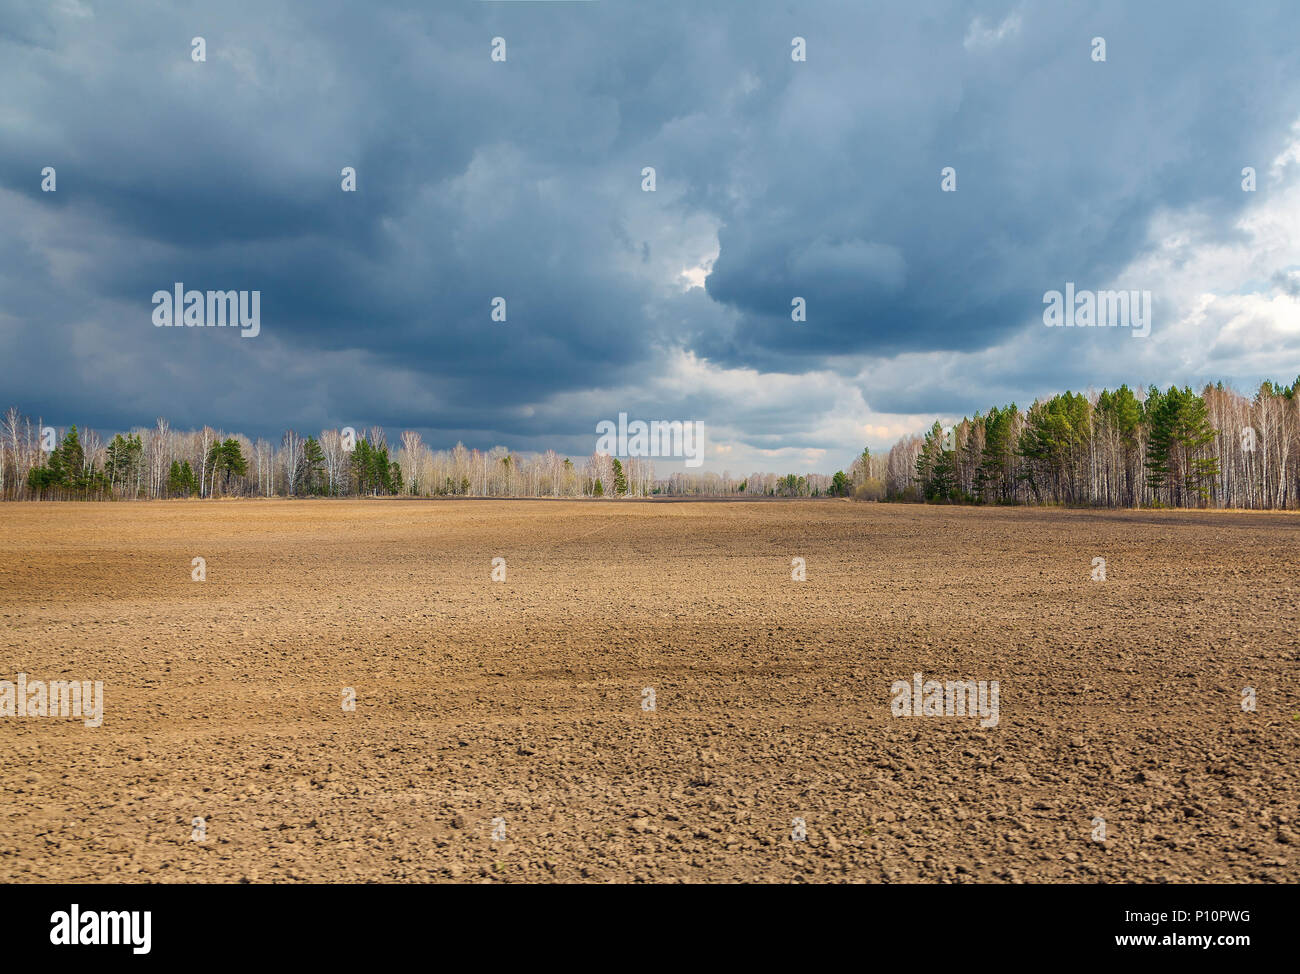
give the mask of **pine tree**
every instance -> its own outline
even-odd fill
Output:
[[[1126,384],[1113,393],[1104,390],[1099,396],[1096,412],[1102,434],[1114,456],[1106,457],[1108,483],[1113,471],[1116,482],[1110,484],[1110,493],[1102,499],[1109,503],[1135,504],[1137,500],[1139,455],[1142,443],[1142,405]]]
[[[246,477],[248,469],[247,461],[237,440],[228,437],[225,441],[215,442],[209,451],[207,461],[214,480],[217,474],[222,474],[223,491],[228,492],[231,476]]]
[[[1017,445],[1017,453],[1025,462],[1024,474],[1036,498],[1073,503],[1082,498],[1081,486],[1091,435],[1091,405],[1085,396],[1068,392],[1031,407]]]
[[[308,494],[316,493],[319,487],[319,480],[324,467],[325,457],[319,442],[313,437],[309,436],[303,443],[303,459],[300,474],[300,482],[299,493]]]
[[[927,433],[916,463],[916,474],[924,497],[928,500],[950,500],[955,488],[953,451],[945,448],[946,435],[940,423],[936,421]]]
[[[77,428],[75,424],[70,427],[59,449],[61,469],[60,479],[61,485],[75,491],[82,491],[87,486],[84,467],[85,459]]]
[[[136,471],[143,458],[143,444],[140,435],[124,436],[117,434],[106,449],[105,460],[105,472],[111,485],[118,484],[124,488],[137,482]]]
[[[174,460],[171,465],[167,479],[166,488],[168,495],[173,497],[180,496],[188,497],[195,491],[197,486],[195,476],[188,460],[182,462]]]
[[[27,484],[40,499],[48,492],[51,497],[69,494],[84,494],[93,489],[97,489],[104,483],[95,471],[86,469],[84,449],[81,444],[77,428],[74,424],[60,443],[55,446],[43,466],[35,466],[28,471]]]
[[[1181,390],[1172,386],[1162,395],[1156,389],[1148,400],[1150,425],[1147,466],[1149,482],[1158,496],[1160,490],[1167,490],[1170,505],[1179,506],[1195,501],[1203,503],[1208,498],[1209,489],[1219,472],[1217,458],[1208,454],[1207,448],[1213,441],[1218,432],[1209,424],[1205,401],[1186,387]]]
[[[983,501],[1005,501],[1014,496],[1015,486],[1012,470],[1014,447],[1012,432],[1017,407],[1013,404],[1005,409],[991,408],[984,420],[984,445],[974,477],[974,492]]]

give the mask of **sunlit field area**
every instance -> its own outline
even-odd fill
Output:
[[[1300,519],[1278,512],[992,509],[822,501],[682,503],[619,501],[234,500],[0,505],[1,709],[0,877],[7,881],[777,881],[1298,882],[1296,809],[1300,791],[1300,699],[1296,687]]]

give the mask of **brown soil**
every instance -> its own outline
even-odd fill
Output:
[[[98,729],[73,718],[0,717],[0,881],[17,881],[1228,881],[1300,882],[1300,697],[1296,685],[1300,518],[1283,514],[954,509],[833,502],[769,503],[234,501],[0,506],[0,678],[103,680],[106,717]],[[890,685],[919,671],[928,679],[1000,681],[998,726],[967,717],[894,717]],[[1090,581],[1093,557],[1107,559],[1107,581]],[[207,581],[191,581],[193,557],[206,558]],[[507,581],[491,581],[493,557],[506,558]],[[806,559],[807,581],[791,580],[793,557]],[[1255,713],[1241,708],[1244,687],[1258,693]],[[205,819],[205,841],[193,841],[193,818]],[[1092,841],[1097,817],[1105,818],[1106,842]],[[353,713],[340,702],[345,687],[357,692]],[[654,688],[655,710],[642,709],[643,688]],[[792,840],[795,818],[805,820],[807,839]]]

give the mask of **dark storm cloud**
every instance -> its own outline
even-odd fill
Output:
[[[809,76],[821,79],[790,86],[776,126],[765,129],[767,179],[741,219],[727,218],[709,293],[747,313],[746,327],[706,350],[717,358],[774,366],[790,355],[811,359],[826,353],[985,348],[1038,314],[1041,293],[1068,280],[1103,281],[1134,255],[1153,212],[1197,202],[1226,221],[1245,200],[1236,177],[1244,160],[1257,160],[1296,115],[1295,54],[1269,27],[1292,18],[1279,7],[1252,8],[1249,15],[1220,7],[1127,9],[1113,4],[1082,18],[1026,9],[1020,29],[988,52],[963,52],[964,19],[899,19],[876,31],[833,33],[819,40]],[[806,297],[811,328],[790,328],[790,297]],[[1088,41],[1095,34],[1108,38],[1107,62],[1091,62]],[[939,171],[948,164],[957,170],[958,192],[939,193]],[[1287,73],[1258,70],[1261,63],[1287,66]],[[822,255],[860,254],[859,263]],[[832,79],[860,81],[834,90]]]
[[[1095,4],[1085,13],[1027,4],[542,3],[194,4],[162,8],[70,1],[0,4],[0,392],[29,411],[123,425],[166,414],[179,427],[210,421],[257,435],[363,419],[426,431],[432,440],[589,450],[589,429],[639,397],[664,348],[686,348],[722,367],[854,373],[865,357],[992,347],[1041,313],[1041,293],[1070,279],[1100,286],[1144,244],[1150,217],[1163,208],[1197,205],[1228,234],[1241,198],[1236,176],[1243,164],[1262,165],[1300,108],[1293,8],[1285,4]],[[149,324],[150,295],[173,284],[263,291],[263,335],[168,333]],[[979,374],[871,391],[873,408],[917,412],[984,404]],[[753,443],[798,446],[798,428],[775,410],[734,410]],[[718,254],[705,288],[682,293],[676,274],[706,257],[715,232]],[[997,376],[984,388],[1036,389],[1046,376]],[[702,404],[686,394],[656,410],[665,417]],[[955,166],[959,192],[939,193],[940,169]],[[359,192],[341,193],[339,170],[356,166]],[[39,192],[44,165],[58,168],[58,193]],[[640,192],[641,167],[657,168],[658,193]],[[809,322],[790,322],[792,296],[807,298]],[[489,301],[506,297],[510,321],[492,324]],[[1088,59],[1093,35],[1107,38],[1106,64]],[[792,36],[807,38],[808,62],[790,61]],[[569,394],[581,415],[539,407]],[[190,61],[192,36],[206,38],[207,63]],[[506,38],[508,61],[489,60],[492,36]]]

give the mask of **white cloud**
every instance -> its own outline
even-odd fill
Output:
[[[702,421],[707,432],[704,470],[744,475],[753,472],[831,473],[848,466],[867,444],[874,450],[889,446],[898,436],[933,423],[931,416],[886,414],[872,410],[862,396],[860,378],[823,371],[794,374],[721,367],[683,349],[662,350],[649,380],[635,387],[587,390],[559,395],[547,401],[540,413],[561,416],[600,414],[614,420],[619,411],[627,411],[629,418]],[[656,474],[662,476],[681,468],[671,461],[655,460]]]
[[[864,388],[882,389],[890,399],[922,387],[943,401],[964,402],[968,413],[1013,401],[1023,408],[1037,396],[1127,384],[1192,385],[1223,380],[1249,394],[1264,377],[1286,382],[1300,374],[1300,290],[1295,286],[1300,257],[1300,165],[1300,124],[1273,165],[1269,184],[1252,195],[1243,213],[1229,227],[1216,222],[1201,206],[1159,211],[1148,223],[1148,245],[1109,280],[1075,281],[1078,288],[1150,290],[1154,308],[1150,336],[1136,339],[1126,329],[1046,328],[1041,321],[1041,292],[1063,286],[1064,281],[1043,281],[1035,293],[1026,293],[1026,324],[998,346],[973,352],[924,352],[867,360],[860,377]],[[958,417],[931,416],[904,432],[919,432],[937,418],[947,422]],[[1224,176],[1230,191],[1240,192],[1239,182],[1231,172]]]

